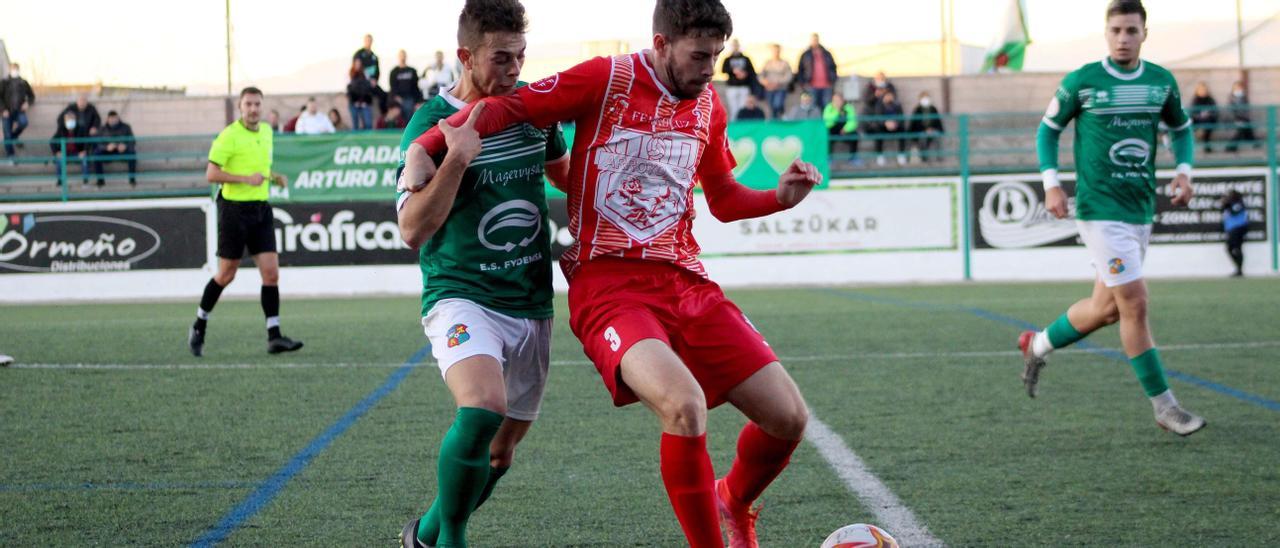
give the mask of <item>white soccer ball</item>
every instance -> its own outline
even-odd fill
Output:
[[[839,529],[830,534],[822,544],[822,548],[898,548],[899,544],[894,538],[882,529],[874,525],[864,524],[859,523],[846,526]]]

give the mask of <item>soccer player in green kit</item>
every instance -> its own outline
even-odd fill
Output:
[[[548,373],[553,309],[552,264],[543,174],[557,184],[567,179],[569,152],[559,127],[537,128],[524,123],[481,140],[472,127],[478,107],[468,122],[456,128],[440,122],[470,103],[486,97],[514,93],[525,54],[526,11],[517,0],[468,0],[459,19],[457,53],[464,75],[452,89],[443,90],[415,113],[402,138],[402,150],[438,122],[448,141],[448,153],[435,161],[439,167],[421,188],[398,188],[397,205],[400,231],[407,244],[419,249],[423,276],[422,323],[445,382],[458,406],[455,420],[442,441],[437,468],[437,495],[425,515],[406,524],[400,539],[405,548],[428,546],[466,546],[466,524],[471,513],[488,498],[496,483],[511,465],[515,449],[538,415]]]
[[[1143,278],[1143,261],[1152,230],[1156,195],[1155,158],[1159,122],[1163,122],[1170,128],[1177,169],[1168,193],[1176,207],[1189,204],[1193,192],[1190,180],[1193,152],[1191,121],[1182,108],[1177,84],[1170,71],[1140,59],[1140,48],[1147,36],[1146,12],[1140,0],[1113,0],[1108,8],[1105,31],[1110,57],[1087,65],[1065,76],[1038,129],[1037,148],[1046,196],[1046,208],[1059,219],[1067,216],[1067,199],[1057,180],[1059,135],[1073,118],[1076,124],[1075,153],[1077,171],[1076,210],[1078,228],[1098,274],[1091,297],[1078,301],[1043,331],[1022,333],[1017,344],[1024,354],[1023,380],[1029,395],[1034,397],[1046,356],[1055,349],[1073,344],[1099,328],[1119,322],[1122,344],[1143,389],[1153,404],[1156,423],[1162,428],[1185,437],[1205,427],[1206,420],[1181,408],[1170,389],[1148,323],[1148,291]]]

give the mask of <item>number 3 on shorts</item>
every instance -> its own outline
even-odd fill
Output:
[[[603,335],[604,339],[609,343],[611,350],[615,352],[620,348],[621,342],[620,338],[614,327],[610,326],[605,331]]]

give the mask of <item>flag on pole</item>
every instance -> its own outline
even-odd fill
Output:
[[[1025,0],[1009,0],[1000,33],[993,40],[987,51],[981,72],[1018,72],[1022,70],[1027,45],[1031,42],[1028,31],[1026,15]]]

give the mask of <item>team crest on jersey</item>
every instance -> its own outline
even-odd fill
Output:
[[[1109,270],[1110,274],[1116,275],[1120,274],[1124,272],[1126,268],[1123,261],[1119,258],[1113,258],[1108,262]]]
[[[467,331],[468,327],[464,324],[455,324],[447,331],[447,345],[450,349],[456,347],[466,342],[471,338]]]
[[[606,146],[596,149],[595,162],[600,171],[597,181],[596,209],[602,216],[637,242],[647,243],[675,225],[687,209],[686,196],[693,183],[693,177],[699,142],[692,137],[676,132],[653,134],[616,127]]]

